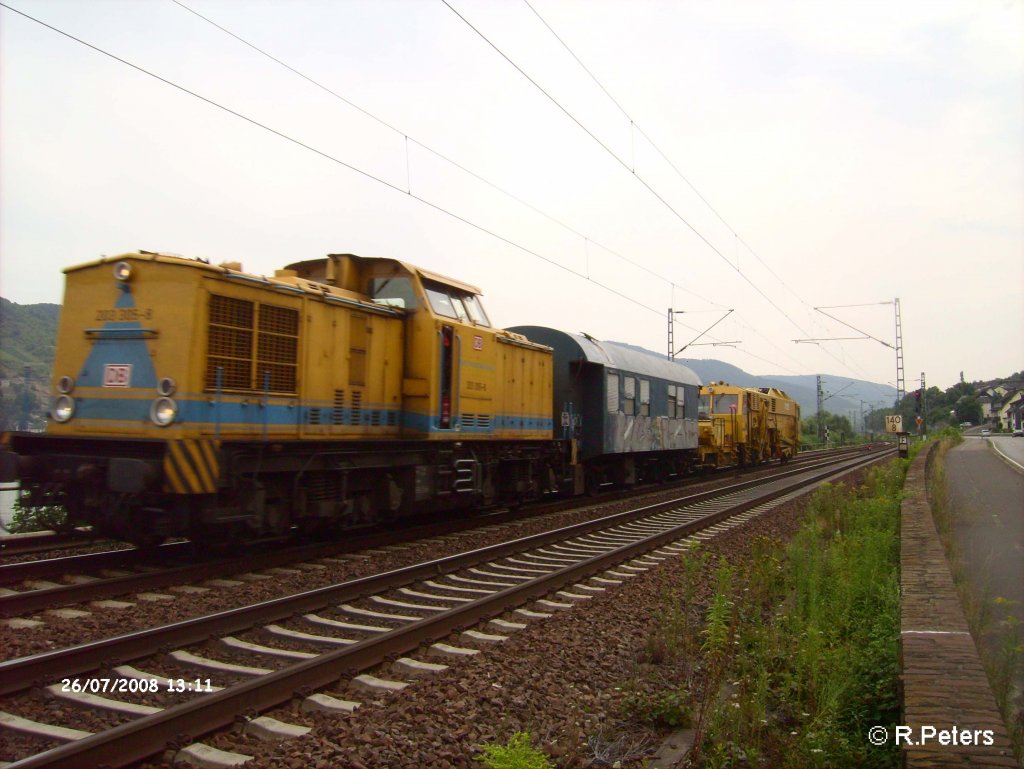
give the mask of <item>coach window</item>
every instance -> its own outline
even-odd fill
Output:
[[[680,418],[684,417],[684,388],[680,385],[668,385],[667,394],[667,416],[671,418]]]
[[[678,418],[685,418],[685,386],[679,385],[676,392],[676,401],[675,416]]]
[[[617,373],[608,373],[606,381],[607,387],[607,409],[609,414],[617,413],[619,409],[619,377]]]
[[[623,413],[627,415],[635,415],[636,391],[636,378],[629,376],[624,377]]]
[[[641,379],[640,382],[640,416],[650,416],[650,381]]]

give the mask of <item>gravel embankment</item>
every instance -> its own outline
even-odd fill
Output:
[[[307,737],[268,743],[234,729],[206,737],[205,744],[256,757],[246,767],[336,767],[340,769],[426,767],[474,767],[481,742],[505,742],[515,731],[528,730],[563,769],[595,766],[592,742],[657,746],[661,736],[630,720],[627,694],[664,689],[674,681],[671,666],[651,664],[644,650],[658,615],[681,586],[683,554],[548,619],[533,622],[503,643],[489,645],[475,658],[451,663],[449,670],[416,681],[400,693],[375,700],[342,684],[325,693],[364,703],[356,713],[346,716],[300,712],[298,699],[267,715],[314,728]],[[402,549],[317,570],[177,598],[172,602],[153,604],[139,601],[130,611],[97,610],[88,618],[67,621],[53,620],[34,632],[0,628],[0,646],[6,659],[313,588],[509,539],[509,525],[435,542],[410,544]],[[735,562],[748,556],[758,537],[789,539],[801,522],[803,499],[767,512],[748,525],[725,533],[701,546],[710,556],[697,595],[706,596],[712,585],[715,565],[721,555]],[[633,500],[551,516],[513,526],[517,535],[522,536],[636,506]],[[399,677],[386,670],[376,670],[381,677]],[[466,645],[454,637],[448,643]],[[156,762],[145,767],[171,766]]]

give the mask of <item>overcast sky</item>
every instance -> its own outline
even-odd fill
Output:
[[[922,370],[936,387],[1024,370],[1024,4],[1020,2],[726,2],[606,0],[423,0],[303,2],[292,0],[96,0],[1,0],[9,6],[200,96],[187,93],[3,7],[0,12],[0,295],[21,304],[62,301],[62,267],[139,248],[242,263],[247,270],[266,275],[290,262],[341,252],[397,258],[479,285],[494,323],[548,325],[666,351],[666,310],[683,310],[674,329],[678,349],[733,308],[700,342],[737,342],[735,346],[691,346],[682,356],[720,358],[757,374],[826,374],[895,382],[895,297],[900,299],[907,389],[914,390]],[[875,338],[800,344],[792,340],[861,336]]]

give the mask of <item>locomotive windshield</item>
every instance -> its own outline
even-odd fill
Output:
[[[478,296],[439,283],[424,281],[424,288],[433,311],[438,315],[481,326],[490,326],[489,322]]]
[[[714,401],[714,413],[719,414],[738,413],[738,396],[735,394],[720,394],[715,396]]]

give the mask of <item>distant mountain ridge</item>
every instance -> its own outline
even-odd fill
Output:
[[[676,358],[680,362],[695,372],[704,384],[721,381],[735,385],[749,387],[775,387],[784,391],[800,404],[802,416],[807,417],[817,412],[816,375],[760,375],[752,374],[734,365],[714,359],[700,359]],[[865,413],[872,408],[891,408],[895,403],[896,391],[892,386],[830,374],[821,374],[825,400],[822,408],[830,413],[848,416],[852,413],[860,413],[862,406]],[[635,345],[625,345],[639,350],[644,349]]]

